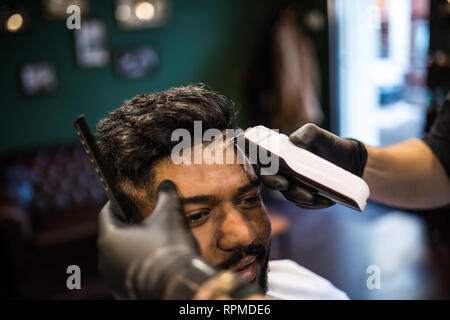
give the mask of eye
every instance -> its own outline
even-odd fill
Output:
[[[239,205],[242,206],[250,208],[260,204],[260,195],[258,194],[254,195],[252,195],[241,198],[240,202],[239,200]]]
[[[244,199],[244,202],[247,203],[256,203],[259,199],[259,197],[258,196],[254,196],[252,197],[251,197]]]
[[[203,210],[201,211],[197,211],[190,213],[186,215],[186,218],[190,226],[197,226],[205,222],[208,217],[209,217],[210,213],[210,211],[208,210]]]

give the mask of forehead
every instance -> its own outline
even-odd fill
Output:
[[[164,161],[160,162],[155,168],[155,185],[159,185],[160,182],[166,179],[172,180],[177,186],[178,191],[182,197],[190,197],[201,194],[206,194],[223,195],[231,193],[240,187],[247,184],[253,180],[258,180],[250,164],[241,164],[237,163],[237,157],[235,153],[235,161],[233,164],[219,163],[213,163],[209,164],[204,162],[199,164],[190,163],[184,163],[176,164],[171,161],[170,157]]]

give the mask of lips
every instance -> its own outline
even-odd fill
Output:
[[[253,281],[256,277],[256,266],[255,259],[256,261],[256,256],[252,256],[250,257],[244,258],[239,264],[232,269],[235,272],[239,275],[245,280],[249,282]]]

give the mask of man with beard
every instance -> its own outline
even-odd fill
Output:
[[[234,129],[232,104],[225,97],[200,87],[188,86],[151,94],[138,95],[98,123],[97,132],[99,148],[107,162],[111,164],[115,179],[112,183],[120,193],[119,198],[128,199],[127,213],[131,222],[144,221],[144,228],[129,228],[126,236],[114,238],[114,231],[121,228],[117,221],[113,222],[108,205],[101,213],[99,245],[100,253],[100,268],[103,275],[115,282],[126,282],[129,289],[129,283],[138,280],[120,279],[113,270],[125,265],[125,274],[129,277],[131,267],[127,255],[133,255],[133,243],[143,248],[138,254],[152,255],[151,250],[144,248],[147,244],[155,249],[170,242],[168,234],[176,238],[180,226],[167,227],[172,223],[166,219],[177,210],[170,206],[179,201],[181,211],[195,240],[192,246],[187,245],[189,236],[177,242],[184,244],[183,252],[196,252],[192,248],[196,246],[202,259],[217,270],[232,270],[247,282],[255,284],[269,297],[287,299],[347,299],[346,295],[324,279],[289,260],[269,261],[270,237],[270,222],[260,195],[260,180],[249,163],[239,164],[237,150],[226,142],[215,146],[215,150],[233,148],[234,160],[232,164],[209,161],[205,155],[199,164],[194,161],[174,162],[170,152],[179,141],[173,141],[172,134],[176,129],[184,129],[194,135],[194,122],[201,121],[202,134],[209,129],[216,129],[224,133],[228,129]],[[165,203],[160,202],[160,185],[167,191],[168,179],[179,199],[167,197]],[[144,268],[141,263],[138,271],[142,274],[173,268],[177,263],[173,262],[165,267]],[[145,226],[153,224],[154,231],[145,233]],[[193,153],[186,153],[185,157],[193,157]],[[163,261],[152,257],[151,261]],[[201,141],[204,146],[210,143]],[[127,294],[121,297],[131,297]]]

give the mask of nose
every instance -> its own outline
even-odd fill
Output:
[[[252,224],[248,221],[247,217],[233,206],[230,205],[226,208],[224,208],[224,218],[220,227],[218,245],[220,249],[227,251],[232,250],[240,246],[244,247],[249,245],[253,243],[256,237],[256,233],[254,228]]]

